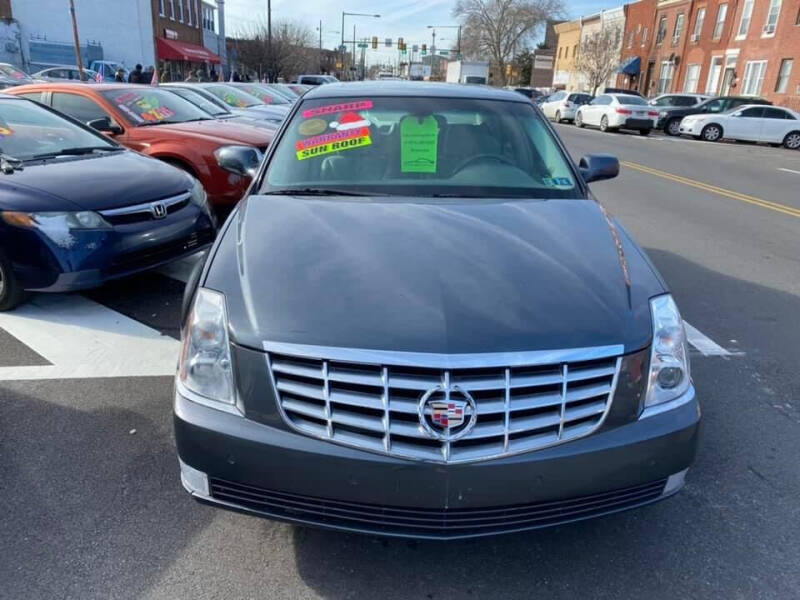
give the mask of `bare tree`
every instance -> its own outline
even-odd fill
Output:
[[[272,71],[275,77],[281,76],[289,80],[304,72],[316,72],[319,68],[319,50],[315,47],[314,38],[310,29],[301,23],[287,21],[283,22],[273,23],[272,31],[271,56],[269,50],[268,35],[266,23],[256,22],[246,29],[238,33],[236,44],[239,62],[251,71],[262,74]]]
[[[452,14],[463,23],[462,42],[462,54],[471,59],[489,58],[499,75],[502,85],[506,84],[506,68],[515,53],[527,49],[533,37],[545,22],[564,13],[563,0],[458,0]]]
[[[575,68],[584,75],[592,94],[595,95],[598,88],[609,78],[619,65],[620,61],[620,51],[623,33],[621,25],[610,25],[586,36],[581,42],[578,58],[575,62]]]

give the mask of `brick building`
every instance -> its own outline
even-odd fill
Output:
[[[203,18],[200,0],[152,0],[153,28],[155,33],[156,53],[159,63],[159,72],[163,80],[183,80],[193,71],[200,69],[208,75],[213,68],[217,68],[221,61],[217,54],[204,47]]]
[[[654,33],[642,84],[642,93],[651,96],[678,90],[688,37],[687,26],[694,4],[694,0],[657,0],[654,22]]]
[[[647,66],[650,53],[651,41],[653,34],[657,0],[642,0],[624,6],[625,18],[625,25],[621,53],[621,66],[615,86],[639,91],[643,94],[649,85]],[[652,68],[650,74],[652,79]]]

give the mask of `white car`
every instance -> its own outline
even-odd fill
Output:
[[[776,145],[780,144],[790,149],[800,149],[800,113],[781,107],[758,105],[743,105],[729,112],[716,114],[701,114],[684,117],[680,125],[680,133],[692,136],[696,139],[716,142],[725,139],[765,142]]]
[[[579,107],[575,116],[575,124],[579,127],[590,125],[599,127],[601,131],[611,131],[619,129],[638,130],[641,135],[648,135],[652,129],[656,127],[656,122],[659,115],[658,111],[649,106],[646,100],[638,96],[612,93],[600,95],[586,105]]]
[[[574,121],[577,108],[582,105],[589,103],[592,99],[591,95],[584,93],[560,91],[551,95],[539,105],[547,119],[552,119],[559,123],[563,121]]]

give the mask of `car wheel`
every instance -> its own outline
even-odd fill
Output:
[[[11,267],[11,263],[1,251],[0,254],[0,311],[10,311],[24,301],[27,297],[27,293],[21,287]]]
[[[794,131],[787,134],[783,141],[783,145],[785,148],[795,150],[800,149],[800,131]]]
[[[672,119],[667,122],[665,127],[665,131],[668,135],[673,136],[680,136],[680,127],[681,119]]]
[[[605,132],[609,131],[608,120],[606,116],[603,116],[601,119],[600,126],[600,130],[604,132]]]
[[[556,123],[560,123],[562,122],[560,110],[555,113],[555,121]]]
[[[579,112],[578,112],[575,117],[575,121],[574,119],[575,125],[579,128],[583,128],[584,126],[583,118],[581,113]]]
[[[713,142],[721,141],[723,133],[722,129],[719,125],[713,124],[705,126],[701,132],[701,136],[703,140]]]
[[[647,136],[650,134],[651,130],[649,129],[642,129],[638,131],[641,136]]]

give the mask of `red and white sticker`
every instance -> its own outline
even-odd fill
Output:
[[[324,106],[306,110],[302,113],[302,117],[307,119],[319,116],[350,111],[354,111],[370,109],[374,106],[372,100],[364,100],[362,101],[350,102]]]

